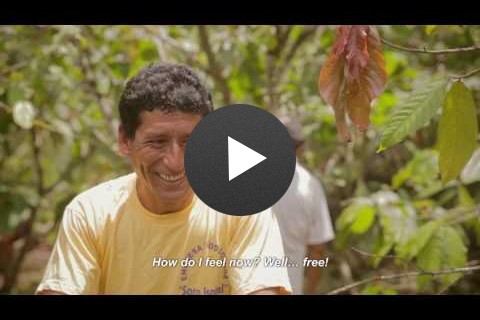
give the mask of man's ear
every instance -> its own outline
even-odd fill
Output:
[[[118,148],[120,155],[124,156],[128,156],[130,154],[129,147],[130,140],[127,136],[125,131],[122,125],[120,125],[118,129],[118,139],[117,144],[118,142]]]

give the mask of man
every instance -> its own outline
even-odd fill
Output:
[[[78,195],[66,208],[59,234],[42,281],[37,289],[38,293],[93,294],[267,294],[290,293],[287,269],[273,268],[267,270],[261,262],[254,267],[242,268],[228,265],[234,259],[254,259],[258,257],[283,255],[280,233],[275,218],[270,209],[252,216],[236,217],[222,214],[208,207],[194,195],[185,175],[184,164],[184,150],[188,138],[197,123],[213,109],[211,97],[192,70],[183,65],[165,64],[148,67],[128,82],[119,104],[121,123],[118,136],[120,153],[131,160],[134,173],[101,184]],[[207,259],[221,263],[206,265]]]
[[[285,125],[293,140],[296,149],[297,157],[296,169],[291,185],[283,197],[272,208],[278,220],[284,245],[285,254],[295,265],[291,265],[288,270],[293,294],[314,294],[320,280],[321,267],[304,267],[304,258],[319,260],[324,258],[325,248],[324,244],[334,238],[334,233],[324,192],[321,183],[312,175],[297,161],[303,155],[304,141],[301,124],[289,117],[281,117],[280,121]],[[305,290],[303,284],[306,277]]]

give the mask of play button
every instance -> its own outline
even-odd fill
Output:
[[[229,181],[266,159],[267,158],[230,137],[228,137],[228,155],[229,177]]]
[[[272,206],[281,198],[288,188],[292,180],[296,163],[293,143],[286,129],[280,121],[270,113],[258,107],[243,104],[222,107],[204,117],[192,132],[188,140],[185,152],[185,169],[188,181],[196,195],[208,206],[222,213],[239,216],[254,214],[263,211]]]

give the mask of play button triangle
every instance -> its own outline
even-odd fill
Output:
[[[266,159],[266,157],[248,147],[234,139],[228,136],[228,159],[229,177],[229,181],[253,167],[261,162]]]

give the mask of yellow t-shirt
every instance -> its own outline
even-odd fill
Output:
[[[36,291],[53,290],[70,294],[244,294],[270,287],[280,287],[282,292],[291,292],[286,266],[274,267],[265,265],[264,260],[269,257],[284,258],[283,247],[277,222],[270,209],[251,216],[238,217],[222,214],[210,208],[197,198],[183,211],[164,215],[157,215],[142,207],[136,192],[136,174],[131,174],[98,185],[78,195],[66,208],[56,242],[45,273]]]

